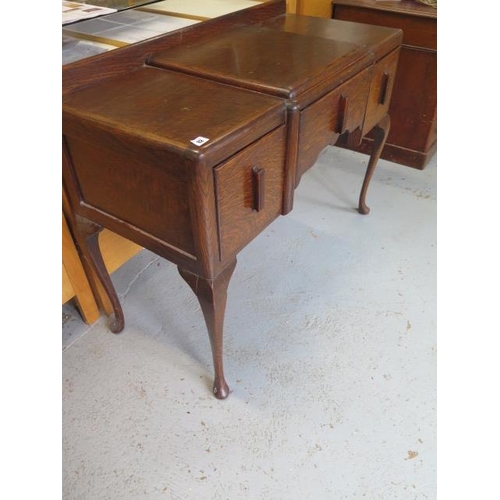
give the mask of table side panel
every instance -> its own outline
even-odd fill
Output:
[[[146,232],[180,250],[191,255],[195,255],[194,239],[190,222],[190,210],[187,191],[185,170],[179,160],[155,166],[131,157],[120,151],[115,151],[107,145],[90,143],[71,137],[66,137],[74,174],[83,203],[113,217],[121,220]]]

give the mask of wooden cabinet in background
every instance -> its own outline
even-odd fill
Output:
[[[423,170],[437,148],[437,10],[412,0],[390,1],[364,0],[333,0],[332,18],[342,20],[403,29],[403,40],[389,114],[391,118],[391,130],[380,158]],[[372,141],[369,134],[359,147],[348,147],[368,154],[372,149]]]

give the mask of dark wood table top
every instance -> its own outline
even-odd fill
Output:
[[[233,142],[233,138],[242,136],[242,130],[246,130],[247,143],[278,126],[284,122],[284,104],[281,99],[224,85],[182,74],[149,67],[144,67],[117,78],[111,79],[99,85],[86,88],[68,95],[63,100],[63,127],[68,131],[85,123],[99,126],[103,129],[116,131],[123,135],[149,142],[154,147],[179,151],[204,152],[205,156],[209,156],[223,146],[226,158],[231,154],[231,150],[242,146],[239,141]],[[200,136],[210,140],[199,146],[191,142]]]
[[[366,60],[368,65],[366,50],[356,44],[314,36],[305,36],[292,32],[256,25],[229,31],[216,37],[154,53],[148,60],[148,64],[200,75],[216,80],[282,97],[293,97],[323,80],[337,76],[341,79],[346,69],[356,61]]]
[[[381,57],[385,55],[396,47],[401,41],[402,33],[388,27],[371,25],[367,24],[308,16],[300,16],[288,14],[275,17],[263,23],[264,27],[297,34],[329,39],[338,42],[344,42],[356,45],[373,54],[377,60]]]

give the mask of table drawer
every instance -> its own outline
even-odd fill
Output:
[[[282,206],[284,183],[285,143],[286,131],[285,126],[281,126],[257,141],[214,169],[215,192],[219,239],[220,260],[222,261],[233,256],[260,233],[269,223],[279,216]]]
[[[363,135],[372,129],[388,112],[396,73],[399,54],[399,48],[375,63],[369,95],[365,121],[363,127]]]
[[[333,144],[339,135],[347,131],[352,131],[363,126],[366,105],[370,88],[373,66],[370,66],[358,74],[313,103],[301,112],[299,144],[299,153],[297,172],[297,180],[309,168],[313,165],[321,151],[329,144]]]

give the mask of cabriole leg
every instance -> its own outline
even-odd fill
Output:
[[[179,273],[192,289],[199,301],[204,316],[210,339],[215,373],[213,388],[213,392],[216,398],[221,399],[225,399],[229,394],[229,388],[224,377],[223,366],[223,327],[227,298],[227,290],[229,282],[236,265],[236,258],[232,263],[213,280],[209,280],[201,278],[178,267]]]
[[[366,204],[366,194],[375,168],[378,162],[381,153],[385,144],[390,128],[390,118],[387,114],[373,129],[374,138],[372,155],[371,154],[360,195],[358,212],[362,214],[367,214],[370,212],[370,208]]]
[[[124,314],[115,289],[113,285],[109,274],[107,270],[100,251],[98,238],[101,231],[102,227],[76,215],[76,232],[75,236],[82,255],[82,261],[88,272],[96,296],[100,297],[99,291],[102,290],[111,305],[112,311],[110,318],[109,329],[114,333],[118,333],[122,331],[124,327]]]

